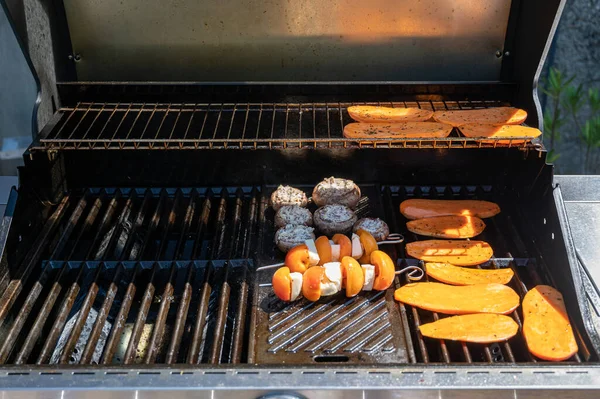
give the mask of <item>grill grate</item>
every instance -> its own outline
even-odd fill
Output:
[[[19,274],[14,277],[0,299],[0,335],[3,339],[0,355],[0,363],[68,364],[199,363],[238,363],[244,361],[245,330],[251,261],[247,260],[255,237],[260,193],[255,187],[226,189],[123,189],[89,190],[82,194],[73,193],[65,196],[45,225],[29,256],[22,263]]]
[[[537,362],[526,349],[521,334],[502,344],[488,345],[463,344],[422,338],[417,326],[443,316],[395,303],[392,290],[382,293],[373,292],[350,300],[337,296],[312,304],[302,301],[286,305],[274,299],[270,289],[258,285],[271,279],[266,270],[254,278],[255,261],[264,265],[282,260],[273,242],[273,210],[268,207],[268,197],[274,186],[254,187],[171,189],[94,189],[68,193],[54,208],[19,266],[0,297],[0,364],[104,364],[218,364],[222,363],[295,364],[315,364],[321,362],[380,363],[510,363],[525,364]],[[543,264],[528,252],[526,242],[513,221],[521,216],[510,200],[488,186],[432,187],[360,185],[364,196],[357,210],[360,216],[370,215],[385,218],[393,231],[404,234],[408,241],[420,239],[406,231],[404,218],[398,211],[401,200],[408,198],[476,198],[497,201],[504,211],[486,222],[488,227],[480,238],[491,243],[497,257],[481,267],[512,267],[516,274],[511,285],[522,297],[530,287],[542,283],[554,285]],[[404,258],[403,244],[383,248],[402,265],[420,265],[417,261]],[[588,361],[593,357],[576,331],[580,351],[570,362]],[[512,315],[519,324],[523,317],[519,310]]]
[[[386,220],[390,223],[390,227],[403,234],[407,242],[415,241],[424,238],[406,230],[407,219],[398,212],[400,203],[409,198],[452,199],[480,199],[494,201],[500,203],[502,211],[499,215],[486,220],[487,229],[476,238],[488,242],[494,250],[494,259],[478,267],[487,269],[511,267],[515,274],[509,285],[519,294],[522,300],[529,288],[539,284],[556,286],[549,275],[539,273],[545,269],[537,264],[536,259],[530,257],[525,245],[512,220],[519,213],[514,207],[513,201],[504,201],[489,186],[451,187],[390,187],[382,188],[385,207]],[[527,349],[524,338],[521,332],[523,315],[520,307],[510,315],[520,327],[520,333],[505,343],[486,345],[454,342],[424,338],[418,331],[418,326],[447,316],[399,304],[402,311],[408,315],[413,341],[417,343],[417,358],[419,362],[428,363],[433,362],[450,364],[458,362],[513,363],[521,363],[540,362]],[[568,360],[579,364],[583,359],[590,360],[590,353],[577,330],[575,332],[580,352]],[[424,263],[413,259],[401,258],[401,268],[410,265],[423,267]],[[410,282],[405,279],[397,286]],[[403,248],[400,255],[404,257]]]
[[[501,141],[492,139],[480,140],[462,137],[456,128],[448,138],[431,140],[415,138],[380,141],[373,143],[371,139],[361,139],[349,140],[343,137],[343,127],[352,121],[345,108],[352,105],[365,104],[399,107],[416,107],[435,110],[484,108],[509,105],[499,101],[411,101],[413,102],[341,103],[186,103],[105,103],[81,102],[72,107],[62,107],[58,113],[58,121],[48,133],[32,146],[32,150],[63,149],[73,150],[82,149],[236,149],[309,148],[473,148],[538,146],[540,144],[524,143],[524,137]]]

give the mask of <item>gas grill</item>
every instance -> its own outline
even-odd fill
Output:
[[[577,261],[560,188],[553,185],[553,171],[541,141],[464,138],[456,129],[444,139],[349,140],[342,136],[350,105],[364,104],[443,110],[514,106],[528,110],[528,125],[541,125],[535,91],[540,69],[563,5],[561,1],[466,2],[459,4],[407,2],[394,11],[385,1],[376,4],[374,14],[400,18],[413,11],[423,27],[393,26],[388,33],[370,12],[358,26],[347,27],[357,16],[340,6],[326,12],[339,16],[340,38],[316,35],[329,26],[302,20],[308,13],[318,20],[325,11],[320,2],[308,2],[312,11],[293,10],[297,18],[289,29],[296,41],[270,33],[261,38],[250,21],[265,23],[284,3],[248,6],[234,1],[217,6],[184,1],[181,10],[157,19],[144,11],[134,15],[132,5],[84,1],[77,4],[53,4],[51,23],[59,41],[55,109],[25,154],[18,189],[12,190],[2,226],[2,259],[0,266],[0,375],[5,392],[34,389],[52,397],[77,394],[78,390],[100,390],[92,394],[124,397],[152,395],[246,397],[312,397],[321,394],[349,397],[406,395],[415,397],[556,395],[563,390],[577,390],[578,397],[595,397],[600,378],[600,339],[593,291]],[[480,199],[498,202],[503,212],[489,220],[481,238],[494,248],[494,257],[480,268],[511,268],[516,274],[509,285],[522,297],[537,284],[553,285],[563,293],[580,351],[560,364],[542,361],[530,355],[521,332],[507,342],[487,345],[427,339],[418,334],[418,326],[446,316],[394,302],[392,290],[408,282],[399,276],[391,289],[350,298],[335,296],[312,302],[281,303],[268,287],[273,271],[255,269],[284,259],[274,244],[273,212],[268,198],[278,184],[289,184],[310,193],[315,184],[329,175],[353,179],[363,192],[356,214],[382,218],[409,243],[423,238],[408,232],[399,204],[409,198]],[[239,61],[224,56],[222,69],[211,64],[220,50],[210,46],[216,39],[238,43]],[[382,246],[400,267],[423,265],[405,254],[405,243]],[[182,38],[181,28],[197,26],[206,36],[190,35],[189,51],[167,46]],[[165,35],[141,42],[151,19]],[[251,29],[234,41],[232,23]],[[201,9],[208,13],[193,23],[183,16]],[[372,64],[354,55],[362,47],[372,59]],[[510,315],[521,327],[523,316],[519,308]],[[103,37],[94,36],[109,24],[115,28]],[[224,25],[219,32],[209,29],[211,24]],[[526,23],[536,17],[536,30]],[[112,17],[95,18],[102,10]],[[172,63],[154,64],[174,56]],[[383,56],[398,46],[389,59]],[[390,70],[388,60],[399,64]],[[338,44],[328,49],[328,39]]]

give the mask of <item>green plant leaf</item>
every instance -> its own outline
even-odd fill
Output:
[[[592,115],[597,115],[600,111],[600,90],[597,88],[590,88],[588,91],[588,99],[591,111],[592,111]]]
[[[550,67],[549,73],[542,90],[545,94],[554,99],[559,99],[561,95],[564,90],[575,78],[575,76],[568,78],[559,70],[554,67]]]
[[[584,103],[584,97],[583,88],[581,84],[576,87],[570,85],[564,88],[563,105],[567,111],[571,113],[575,118]]]
[[[588,148],[600,147],[600,116],[587,120],[583,127],[581,135],[581,139]]]
[[[546,158],[546,163],[553,163],[560,158],[560,154],[556,152],[554,151],[556,150],[550,150],[547,155]]]
[[[562,118],[560,110],[561,109],[557,109],[554,114],[550,113],[546,113],[543,118],[545,131],[549,134],[547,136],[554,134],[555,140],[559,140],[560,136],[559,129],[564,125],[566,121]]]

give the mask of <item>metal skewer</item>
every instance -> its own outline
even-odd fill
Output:
[[[404,238],[402,234],[396,233],[391,233],[386,239],[386,240],[378,242],[377,244],[379,245],[384,244],[398,244],[403,242]],[[278,264],[267,265],[259,267],[255,270],[258,272],[259,271],[271,269],[280,267],[285,266],[285,263],[276,263]]]
[[[418,281],[423,278],[425,274],[422,268],[415,266],[408,266],[396,272],[395,271],[395,275],[399,275],[407,272],[407,278],[411,281]],[[273,285],[270,283],[261,283],[258,287],[269,287]],[[271,267],[271,265],[265,267]]]

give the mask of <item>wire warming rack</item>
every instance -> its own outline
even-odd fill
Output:
[[[60,108],[56,116],[55,123],[32,146],[31,150],[124,149],[267,149],[312,148],[443,148],[537,147],[541,144],[529,142],[524,137],[515,137],[510,140],[465,138],[455,129],[449,137],[440,139],[422,138],[408,138],[372,141],[372,139],[348,139],[343,137],[343,126],[354,121],[348,116],[347,107],[353,105],[378,105],[396,107],[415,107],[434,110],[471,109],[504,106],[509,104],[498,101],[413,101],[409,102],[344,103],[113,103],[81,102],[73,106]]]

